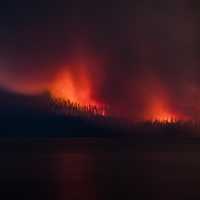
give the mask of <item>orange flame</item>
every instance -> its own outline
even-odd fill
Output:
[[[49,89],[52,96],[54,98],[62,99],[67,101],[68,100],[81,106],[91,106],[100,107],[101,105],[100,103],[96,101],[92,95],[92,84],[91,79],[88,74],[86,69],[83,64],[83,66],[79,66],[75,68],[79,70],[72,71],[73,67],[71,67],[65,68],[58,72]]]
[[[147,80],[148,84],[148,90],[145,90],[146,103],[144,116],[144,120],[156,121],[161,123],[166,122],[172,123],[178,120],[184,120],[185,116],[177,111],[174,107],[171,101],[169,93],[167,89],[163,84],[162,81],[157,78],[152,76],[149,83]]]
[[[178,114],[173,112],[174,111],[171,111],[168,105],[161,99],[158,100],[154,102],[153,103],[150,109],[150,111],[149,116],[151,120],[161,122],[172,122],[179,119],[179,118]]]

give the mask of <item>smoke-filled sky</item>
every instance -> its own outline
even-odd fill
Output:
[[[50,0],[16,1],[1,2],[0,11],[0,86],[11,91],[28,94],[37,94],[49,90],[53,96],[66,98],[84,104],[107,104],[110,108],[110,112],[115,115],[135,119],[147,119],[167,117],[182,118],[200,118],[200,84],[199,51],[200,47],[199,36],[200,4],[194,0],[170,0],[166,1],[152,0],[117,0],[113,1],[109,0],[76,0],[70,1],[60,0],[54,1]]]

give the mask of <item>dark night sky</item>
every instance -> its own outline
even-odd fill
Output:
[[[99,81],[93,81],[92,92],[95,99],[109,105],[113,113],[136,117],[143,116],[152,99],[159,99],[155,102],[167,101],[167,106],[174,112],[189,116],[196,117],[200,108],[199,50],[200,46],[199,39],[199,17],[200,6],[198,1],[180,0],[173,0],[163,1],[155,0],[151,1],[147,0],[123,0],[112,1],[106,0],[96,1],[88,0],[66,1],[62,0],[52,1],[22,1],[8,1],[0,4],[0,85],[8,89],[19,92],[24,91],[28,93],[43,91],[59,70],[65,65],[72,64],[78,51],[84,58],[85,53],[90,58],[98,59],[98,65],[88,65],[87,69],[93,74],[93,79]]]

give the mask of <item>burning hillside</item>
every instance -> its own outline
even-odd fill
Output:
[[[81,47],[77,46],[72,48],[73,51],[67,56],[65,62],[61,63],[52,64],[43,68],[39,66],[27,68],[22,66],[14,67],[11,71],[11,67],[16,65],[9,63],[3,63],[2,66],[8,66],[0,68],[0,86],[7,90],[25,95],[39,95],[47,91],[50,95],[52,99],[57,105],[62,103],[62,112],[68,113],[67,109],[63,109],[63,105],[69,105],[77,110],[81,110],[84,112],[94,113],[102,115],[107,115],[119,118],[127,119],[131,121],[167,121],[171,122],[175,120],[199,120],[198,107],[198,85],[190,85],[182,81],[177,85],[173,84],[166,79],[163,79],[161,73],[156,72],[151,67],[147,68],[143,66],[138,67],[137,72],[133,63],[128,69],[121,70],[124,65],[118,57],[98,55],[94,50],[90,50],[82,45]],[[112,59],[116,60],[112,64]]]

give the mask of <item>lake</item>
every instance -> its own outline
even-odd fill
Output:
[[[196,143],[177,142],[165,143],[145,143],[141,142],[137,143],[130,139],[112,138],[106,139],[86,138],[72,139],[0,139],[0,191],[1,199],[10,199],[43,200],[47,199],[54,200],[88,200],[143,199],[175,200],[180,199],[200,199],[200,144]]]

